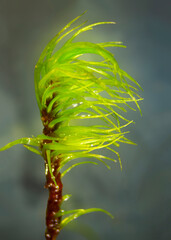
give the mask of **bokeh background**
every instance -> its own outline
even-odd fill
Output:
[[[144,100],[141,104],[143,116],[136,112],[128,112],[128,119],[135,119],[135,124],[126,129],[130,131],[129,138],[137,143],[137,146],[120,145],[120,153],[123,165],[122,173],[118,164],[113,165],[110,172],[102,166],[81,166],[72,170],[64,179],[64,191],[73,195],[66,208],[79,208],[100,207],[110,211],[116,217],[112,220],[100,213],[95,213],[81,217],[62,231],[59,240],[105,240],[129,240],[166,240],[171,239],[171,230],[170,226],[171,214],[170,208],[171,196],[170,187],[171,163],[171,109],[170,48],[171,36],[170,30],[171,18],[169,0],[85,0],[31,0],[27,1],[19,0],[0,0],[0,146],[18,138],[40,134],[42,130],[39,113],[34,92],[34,67],[42,50],[47,43],[66,23],[86,10],[88,11],[81,21],[89,19],[89,23],[100,21],[116,21],[118,25],[106,26],[100,26],[84,35],[87,41],[99,42],[104,41],[123,41],[127,49],[111,49],[122,68],[134,77],[145,90],[141,94]],[[45,211],[48,194],[44,186],[44,161],[19,145],[9,150],[0,153],[0,240],[44,240]]]

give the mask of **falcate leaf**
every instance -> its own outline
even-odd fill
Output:
[[[116,154],[118,158],[121,170],[122,172],[122,167],[123,169],[121,159],[119,153],[113,149],[107,146],[106,148],[110,150],[112,152]]]
[[[61,177],[62,177],[72,169],[77,166],[79,165],[86,164],[91,164],[98,165],[98,163],[90,161],[83,161],[85,162],[81,162],[74,164],[64,171],[62,172]]]
[[[118,64],[111,53],[109,51],[102,47],[94,43],[86,42],[73,42],[75,43],[71,43],[64,48],[62,48],[55,53],[54,55],[55,63],[57,63],[58,61],[59,64],[71,61],[71,60],[75,60],[75,58],[81,54],[81,55],[89,53],[95,54],[100,56],[105,60],[111,62],[112,65],[113,63],[115,68],[117,64],[117,68],[114,69],[117,70],[118,68]]]
[[[114,22],[96,22],[98,23],[91,24],[84,27],[77,31],[65,44],[66,45],[72,42],[76,36],[77,36],[81,33],[89,30],[92,30],[94,26],[96,26],[106,24],[117,24]]]
[[[55,35],[46,46],[41,55],[37,63],[37,67],[40,67],[42,64],[44,60],[44,59],[47,55],[50,56],[51,56],[51,54],[53,51],[56,45],[56,41],[61,34],[67,29],[77,20],[84,14],[86,13],[84,11],[84,13],[77,17],[71,21],[63,28],[62,29],[62,30]]]
[[[109,169],[111,169],[111,167],[103,160],[108,160],[113,162],[115,163],[118,161],[113,158],[110,158],[106,156],[102,155],[89,152],[81,151],[81,152],[65,153],[62,154],[62,159],[59,169],[60,170],[69,162],[74,160],[78,158],[95,158],[102,163]],[[55,153],[54,154],[55,156]]]
[[[143,91],[143,90],[136,80],[126,72],[124,70],[120,69],[119,68],[119,73],[120,73],[126,77],[134,83]]]
[[[33,146],[37,146],[39,147],[41,142],[40,139],[36,138],[22,138],[20,139],[19,139],[9,143],[3,147],[1,149],[0,147],[0,151],[3,151],[8,149],[18,144],[29,145]]]
[[[24,147],[30,151],[42,156],[42,153],[37,149],[27,145],[24,145]]]
[[[98,43],[99,46],[104,47],[119,47],[126,48],[126,46],[125,45],[121,45],[122,42],[105,42],[101,43]]]
[[[62,38],[62,36],[58,41],[58,37],[67,29],[76,21],[82,16],[86,13],[86,11],[71,21],[57,34],[49,43],[46,47],[47,49],[47,55],[50,56],[51,56],[52,53],[56,45]],[[77,27],[74,29],[73,30],[77,29]],[[71,31],[70,29],[69,34]],[[66,37],[66,34],[65,35]]]
[[[108,215],[109,217],[114,218],[112,215],[112,214],[105,210],[100,208],[91,208],[89,209],[77,209],[68,211],[62,210],[61,210],[54,216],[58,217],[63,216],[68,214],[72,214],[71,215],[63,219],[60,225],[61,227],[62,228],[66,226],[67,224],[81,216],[85,214],[91,213],[94,212],[102,212]]]

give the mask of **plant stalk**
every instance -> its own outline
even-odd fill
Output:
[[[46,214],[46,225],[47,227],[45,233],[46,240],[56,240],[57,237],[60,232],[60,229],[61,217],[55,217],[56,213],[60,210],[60,206],[62,201],[62,193],[63,185],[61,181],[61,173],[59,172],[58,171],[60,159],[59,160],[56,156],[55,159],[53,159],[51,158],[52,165],[51,163],[53,175],[55,176],[55,180],[57,184],[57,187],[53,180],[51,175],[49,169],[47,170],[46,177],[46,183],[45,188],[48,188],[49,190],[49,197],[47,205]],[[47,158],[46,160],[46,167],[47,165]]]
[[[45,236],[46,240],[56,240],[56,239],[59,234],[61,229],[60,226],[62,216],[56,218],[56,214],[60,211],[60,207],[62,202],[62,195],[63,185],[61,179],[61,174],[58,169],[59,169],[60,165],[60,160],[61,160],[59,156],[52,157],[51,154],[54,150],[50,151],[50,164],[51,168],[49,167],[48,160],[47,152],[46,151],[43,153],[45,162],[45,166],[46,182],[45,186],[49,191],[49,196],[47,204],[46,215],[46,227]],[[44,127],[43,131],[44,135],[51,136],[53,135],[54,129],[49,129],[48,124],[54,119],[51,115],[47,113],[45,109],[43,110],[42,111],[42,120]],[[44,140],[43,145],[51,142],[51,140]]]

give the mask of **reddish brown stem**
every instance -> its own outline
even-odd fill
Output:
[[[57,157],[51,157],[51,167],[53,175],[54,179],[55,177],[55,182],[52,178],[51,174],[49,170],[46,152],[43,153],[44,156],[46,171],[46,181],[45,188],[49,188],[49,197],[47,205],[46,216],[46,229],[45,234],[46,240],[56,240],[56,239],[60,232],[60,229],[61,217],[57,217],[56,215],[60,210],[60,206],[62,202],[62,192],[63,186],[61,180],[61,175],[59,171],[58,171],[60,164],[60,157],[56,156]],[[53,119],[53,118],[50,113],[47,113],[46,109],[43,109],[42,112],[42,119],[41,117],[44,126],[43,133],[48,136],[53,136],[54,130],[57,129],[58,125],[56,125],[53,129],[49,129],[48,125]],[[47,144],[51,142],[51,140],[45,140],[44,139],[43,144]]]
[[[49,197],[47,205],[46,216],[46,226],[47,226],[45,234],[46,240],[56,240],[57,237],[60,231],[60,227],[61,217],[57,217],[55,216],[58,212],[60,210],[60,206],[62,201],[62,190],[63,186],[61,180],[61,175],[59,171],[58,173],[59,163],[60,159],[56,158],[55,159],[51,159],[52,164],[51,165],[53,172],[54,177],[55,175],[55,180],[57,184],[57,187],[55,184],[53,180],[49,171],[48,169],[46,177],[46,183],[45,187],[49,189]]]

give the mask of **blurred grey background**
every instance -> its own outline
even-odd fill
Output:
[[[166,240],[171,239],[171,231],[170,224],[171,216],[170,205],[171,195],[170,191],[171,159],[171,113],[170,44],[171,36],[170,32],[171,16],[170,1],[148,0],[62,0],[0,0],[0,146],[18,138],[40,134],[42,130],[39,113],[34,92],[34,67],[42,50],[49,40],[68,22],[86,10],[88,11],[81,21],[88,19],[90,24],[97,21],[116,21],[118,25],[108,26],[100,26],[84,35],[87,41],[99,42],[104,41],[123,41],[127,49],[111,49],[122,68],[135,78],[143,88],[144,92],[140,93],[144,100],[141,104],[143,116],[136,112],[128,112],[128,118],[133,120],[137,123],[127,128],[130,132],[129,138],[137,143],[137,146],[120,145],[120,153],[123,165],[122,173],[118,164],[113,165],[110,172],[102,166],[81,166],[72,170],[64,179],[64,192],[73,195],[66,208],[79,208],[100,207],[109,211],[116,217],[112,220],[100,213],[95,213],[80,217],[77,221],[61,232],[59,240],[82,240],[86,239],[93,240],[127,240]],[[48,194],[44,187],[45,178],[43,160],[20,146],[16,146],[5,152],[0,152],[0,240],[44,240],[45,211]]]

